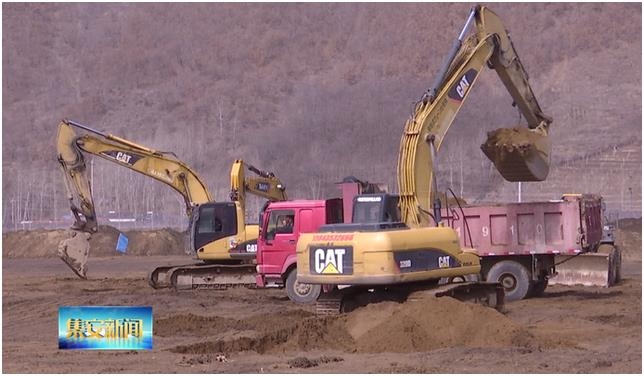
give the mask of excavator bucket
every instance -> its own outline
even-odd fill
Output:
[[[514,128],[500,128],[488,133],[487,141],[481,145],[482,151],[493,163],[504,179],[511,182],[530,181],[541,181],[545,180],[549,172],[551,143],[549,138],[545,132],[524,127],[516,127]]]
[[[576,256],[556,256],[555,263],[562,262],[556,266],[557,275],[549,279],[549,284],[594,286],[609,287],[619,282],[621,271],[621,256],[619,250],[615,247],[611,245],[602,245],[596,253],[587,253]]]
[[[70,231],[70,237],[60,242],[58,246],[58,256],[81,278],[86,279],[86,266],[88,258],[90,245],[89,244],[90,233],[79,231]]]

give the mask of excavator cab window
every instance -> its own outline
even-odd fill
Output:
[[[399,198],[397,195],[385,195],[385,200],[383,222],[400,222],[401,218],[400,209],[398,204]]]
[[[354,199],[354,203],[352,223],[385,223],[400,222],[400,212],[397,203],[397,197],[395,196],[384,194],[372,194],[368,195],[362,195],[358,196]]]
[[[237,234],[237,227],[236,208],[234,203],[214,203],[212,204],[205,204],[199,207],[199,215],[195,225],[195,249],[199,249],[204,245],[222,238]]]

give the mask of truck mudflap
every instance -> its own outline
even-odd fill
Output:
[[[209,264],[195,264],[178,266],[160,267],[151,272],[148,279],[149,284],[155,289],[162,288],[173,288],[177,290],[208,289],[213,289],[224,290],[231,287],[237,287],[256,288],[256,266],[253,264],[229,265]]]
[[[348,312],[365,305],[384,301],[394,301],[401,302],[418,300],[427,295],[438,297],[448,296],[461,301],[472,302],[491,307],[501,312],[504,310],[505,294],[502,285],[498,283],[480,282],[461,282],[430,286],[428,285],[420,286],[416,284],[405,286],[383,286],[382,288],[361,286],[352,286],[341,289],[335,288],[321,294],[316,303],[316,315],[333,315]]]
[[[619,250],[616,246],[608,244],[604,244],[599,247],[598,252],[585,253],[575,256],[555,256],[556,274],[549,278],[549,284],[594,286],[609,287],[618,283],[621,277],[621,254]]]

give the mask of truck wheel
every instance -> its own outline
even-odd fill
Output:
[[[300,283],[297,280],[297,269],[295,268],[290,271],[286,280],[286,289],[289,299],[297,303],[312,303],[316,301],[319,296],[321,292],[321,285],[317,285]]]
[[[491,267],[487,275],[487,282],[499,282],[504,288],[506,301],[511,301],[520,300],[526,297],[530,288],[530,280],[528,272],[526,268],[518,262],[505,260],[497,263]]]
[[[621,280],[621,274],[622,258],[621,251],[620,249],[616,247],[615,249],[616,253],[616,265],[615,278],[615,282],[616,284],[620,282]]]

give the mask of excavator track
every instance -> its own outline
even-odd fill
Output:
[[[167,288],[171,287],[170,280],[168,276],[170,271],[181,267],[185,267],[196,266],[195,264],[188,264],[184,265],[179,265],[158,267],[153,270],[148,276],[148,282],[151,287],[155,289],[160,289]],[[201,265],[200,263],[196,265]]]
[[[322,292],[316,303],[316,315],[335,315],[347,312],[358,307],[371,303],[385,301],[396,301],[401,302],[418,300],[427,295],[438,297],[448,296],[461,301],[476,303],[491,307],[501,312],[505,310],[504,301],[504,288],[498,283],[476,282],[462,282],[458,283],[450,283],[436,286],[418,285],[387,286],[385,290],[371,289],[367,287],[357,286],[341,289],[336,288],[329,292]]]
[[[252,264],[232,265],[206,264],[195,264],[189,265],[158,267],[150,273],[148,280],[149,284],[155,289],[164,288],[171,288],[178,290],[211,289],[224,290],[228,288],[237,287],[256,288],[256,266]]]
[[[338,289],[335,289],[330,292],[322,292],[318,298],[316,302],[316,307],[315,307],[317,315],[335,315],[339,314],[343,312],[342,307],[343,298],[344,294]]]

